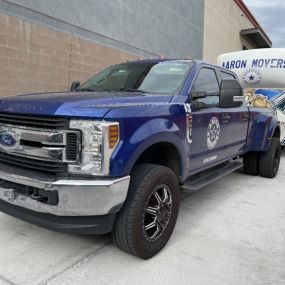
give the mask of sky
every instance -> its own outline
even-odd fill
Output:
[[[273,47],[278,48],[285,48],[285,0],[244,0],[245,4],[246,4],[261,26],[273,42]]]

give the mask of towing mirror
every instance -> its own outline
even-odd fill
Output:
[[[80,88],[80,82],[78,81],[74,81],[71,85],[70,90],[71,92],[75,91],[79,86]]]
[[[236,80],[231,79],[221,80],[220,91],[220,100],[219,107],[224,108],[234,108],[239,107],[243,104],[244,100],[243,91],[240,83]]]
[[[201,98],[205,98],[207,95],[207,93],[202,91],[197,91],[193,90],[191,93],[191,98],[194,99]]]
[[[193,102],[191,106],[194,111],[198,111],[204,109],[205,109],[209,106],[207,104],[203,102],[202,102],[197,101]]]

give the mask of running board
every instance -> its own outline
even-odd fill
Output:
[[[211,183],[243,167],[243,163],[238,161],[234,161],[215,169],[211,171],[209,171],[204,175],[198,175],[200,176],[195,175],[194,177],[191,177],[187,180],[185,182],[181,187],[182,191],[185,192],[193,192],[197,191]]]

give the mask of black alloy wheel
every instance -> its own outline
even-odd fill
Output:
[[[163,234],[168,225],[169,221],[172,211],[172,196],[170,188],[166,185],[158,185],[151,194],[148,201],[145,209],[144,218],[144,231],[146,239],[150,241],[154,241],[160,238]]]
[[[173,232],[177,219],[179,208],[180,191],[176,175],[172,170],[166,167],[152,164],[141,164],[136,167],[132,173],[131,178],[128,195],[126,201],[116,219],[113,231],[113,242],[122,250],[143,259],[148,259],[155,255],[165,246]]]

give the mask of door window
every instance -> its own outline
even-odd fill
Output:
[[[206,98],[202,98],[196,99],[200,101],[198,102],[203,102],[207,104],[209,104],[218,105],[219,103],[219,95],[218,95],[220,91],[218,82],[214,69],[206,68],[202,68],[204,69],[201,69],[198,75],[194,84],[193,91],[200,92],[206,92],[207,94]]]

